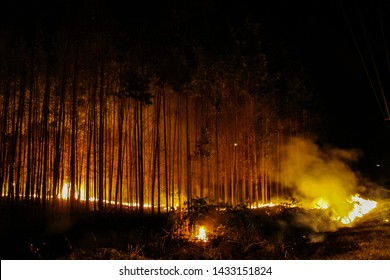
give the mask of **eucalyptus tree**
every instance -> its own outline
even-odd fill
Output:
[[[121,77],[120,92],[122,95],[131,98],[134,102],[134,108],[135,106],[134,114],[136,125],[135,135],[137,136],[135,139],[136,142],[135,145],[137,148],[136,152],[138,156],[137,159],[137,172],[138,182],[137,189],[139,190],[138,199],[139,212],[140,210],[141,214],[144,210],[144,167],[143,144],[143,106],[151,104],[152,95],[149,91],[150,79],[147,75],[142,75],[138,72],[131,69],[126,70]]]

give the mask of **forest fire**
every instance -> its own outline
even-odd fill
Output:
[[[367,189],[367,188],[361,185],[361,179],[350,164],[357,161],[360,155],[359,151],[353,150],[344,150],[327,146],[323,147],[318,145],[313,141],[309,139],[297,138],[292,138],[284,148],[283,152],[283,161],[285,165],[285,177],[283,182],[290,186],[291,192],[301,199],[303,207],[309,209],[322,209],[329,214],[330,219],[345,225],[350,224],[358,217],[362,217],[376,207],[376,202],[363,198],[358,194]]]
[[[345,202],[342,208],[337,208],[345,211],[336,211],[330,206],[330,202],[323,198],[319,198],[318,200],[314,202],[314,207],[312,208],[319,209],[328,209],[332,210],[332,214],[331,219],[336,221],[340,221],[343,225],[351,224],[357,217],[361,217],[369,212],[376,207],[377,203],[378,202],[367,199],[362,198],[360,195],[356,194],[351,196],[352,197]],[[341,212],[345,212],[345,214],[339,213]]]
[[[267,207],[273,207],[277,205],[278,204],[276,204],[272,202],[268,203],[264,203],[260,204],[256,203],[253,203],[250,208],[253,209],[255,209]]]
[[[365,93],[366,88],[355,83],[360,77],[353,52],[349,53],[350,39],[331,17],[316,19],[318,4],[308,18],[312,24],[294,20],[306,4],[275,3],[258,8],[239,1],[168,1],[135,2],[130,6],[109,1],[21,1],[29,5],[2,4],[5,14],[0,21],[0,239],[1,254],[7,249],[8,258],[39,257],[36,248],[42,248],[39,258],[58,258],[50,251],[62,246],[59,258],[109,258],[108,253],[124,259],[190,259],[196,252],[203,259],[312,259],[345,249],[352,255],[365,240],[353,240],[355,246],[346,246],[337,238],[347,231],[354,233],[361,227],[367,240],[372,239],[368,227],[377,235],[380,228],[389,231],[390,209],[388,175],[388,133],[375,134],[383,124],[365,126],[376,119]],[[329,48],[332,40],[319,44],[325,34],[332,34],[344,44]],[[387,103],[379,104],[387,124],[390,116]],[[360,18],[351,13],[359,7],[349,7],[344,14],[354,21]],[[325,17],[331,9],[339,17],[341,11],[332,4],[325,7]],[[386,188],[386,197],[376,189],[380,185]],[[326,79],[325,73],[332,73],[332,79]],[[328,246],[333,237],[336,244]]]
[[[358,195],[354,195],[351,199],[350,203],[353,204],[353,210],[349,212],[348,216],[341,219],[342,224],[348,224],[354,221],[356,217],[361,217],[369,212],[376,207],[377,203],[376,201],[368,200],[362,198]]]
[[[198,234],[196,236],[196,240],[198,241],[207,242],[208,240],[206,232],[206,230],[205,226],[200,226],[198,229]]]
[[[65,183],[62,188],[61,194],[60,192],[57,197],[60,199],[64,199],[65,200],[70,199],[71,195],[71,187],[69,183]],[[76,190],[74,194],[74,197],[76,200],[79,199],[82,201],[85,201],[86,199],[85,192],[83,188],[80,188]]]
[[[351,224],[353,222],[358,218],[362,217],[366,214],[372,210],[377,207],[377,202],[369,199],[363,199],[359,194],[355,194],[350,196],[350,198],[343,201],[340,199],[336,199],[336,202],[331,199],[327,199],[322,197],[316,199],[310,204],[306,204],[299,206],[293,203],[272,203],[260,204],[256,206],[252,204],[251,209],[256,209],[270,207],[270,208],[277,207],[288,207],[286,208],[302,207],[306,209],[310,209],[329,210],[330,218],[334,221],[338,221],[345,225]]]
[[[65,183],[63,186],[61,196],[59,193],[58,197],[64,199],[68,199],[70,196],[70,188],[69,184]]]

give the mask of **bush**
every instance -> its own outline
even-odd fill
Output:
[[[188,220],[191,227],[195,227],[196,224],[205,220],[205,219],[208,215],[211,208],[209,204],[208,203],[206,198],[205,198],[196,197],[191,200],[187,206],[187,209],[184,216],[184,219]]]

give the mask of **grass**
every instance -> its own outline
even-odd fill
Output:
[[[326,259],[390,259],[390,200],[382,200],[373,211],[358,220],[350,227],[342,227],[335,230],[324,230],[317,232],[328,222],[323,212],[308,212],[299,208],[280,207],[264,208],[253,211],[241,206],[219,211],[215,208],[202,209],[202,215],[197,216],[195,212],[191,214],[191,221],[184,213],[157,216],[153,215],[140,215],[136,213],[106,213],[100,216],[93,213],[86,213],[74,219],[64,216],[59,219],[46,221],[30,216],[23,218],[1,212],[1,235],[2,259],[185,259]],[[206,225],[208,232],[208,242],[195,241],[193,231],[199,224]],[[321,221],[321,227],[313,227],[313,221]]]
[[[320,257],[328,259],[347,259],[366,260],[381,259],[390,260],[390,200],[385,201],[379,201],[379,202],[376,208],[356,222],[354,226],[350,228],[344,228],[328,236],[327,245],[330,248],[337,246],[341,244],[347,249],[336,254],[330,249],[327,250],[327,254]]]

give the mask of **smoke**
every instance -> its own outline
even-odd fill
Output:
[[[322,203],[326,202],[326,208],[330,209],[339,216],[346,216],[352,209],[353,205],[347,202],[353,194],[359,191],[357,174],[352,169],[350,164],[358,160],[360,153],[355,150],[345,150],[329,147],[321,148],[313,141],[309,139],[297,138],[291,138],[289,142],[282,148],[282,162],[283,170],[282,183],[291,188],[293,193],[298,196],[305,208],[323,207]]]

